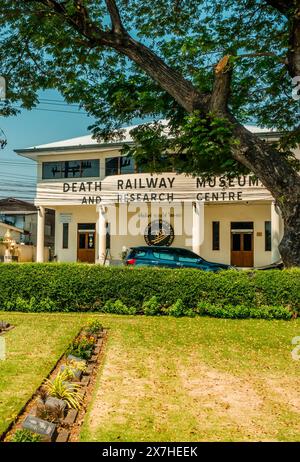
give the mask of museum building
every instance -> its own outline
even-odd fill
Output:
[[[279,260],[278,246],[283,233],[283,223],[278,209],[270,193],[254,176],[248,175],[229,180],[222,177],[206,178],[188,176],[171,171],[161,174],[142,173],[135,165],[133,159],[121,155],[122,145],[132,143],[129,133],[131,128],[126,129],[124,140],[98,144],[90,135],[15,151],[19,154],[37,162],[37,186],[35,204],[38,208],[37,251],[37,262],[44,260],[45,209],[55,210],[55,259],[60,262],[82,262],[106,264],[120,264],[126,248],[141,245],[169,245],[190,249],[207,260],[244,267],[259,267]],[[275,140],[280,135],[276,132],[261,130],[255,127],[247,127],[264,139]],[[300,159],[300,149],[295,153]]]

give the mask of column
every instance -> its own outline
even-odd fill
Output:
[[[105,207],[101,205],[98,209],[98,221],[97,225],[98,233],[98,263],[103,265],[105,261],[106,249],[106,224]]]
[[[277,261],[281,258],[280,255],[279,250],[278,248],[282,238],[283,228],[283,223],[280,211],[274,201],[273,201],[271,205],[271,257],[271,261],[272,263]]]
[[[200,255],[200,250],[202,242],[203,244],[204,238],[204,202],[203,202],[198,201],[193,203],[193,219],[192,240],[192,244],[193,252],[199,255]]]
[[[36,258],[36,262],[44,262],[44,238],[45,218],[45,210],[44,206],[38,206],[37,221],[37,241]]]

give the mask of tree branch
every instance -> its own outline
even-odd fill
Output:
[[[115,0],[104,0],[106,1],[107,9],[108,9],[111,20],[112,26],[112,32],[116,32],[118,34],[126,34],[126,31],[122,23],[118,7],[117,6]]]
[[[215,68],[215,76],[214,83],[209,106],[211,111],[217,114],[223,115],[227,113],[227,106],[230,93],[231,82],[232,72],[232,67],[229,61],[230,59],[230,55],[226,55],[218,63]]]

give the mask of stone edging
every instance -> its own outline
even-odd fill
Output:
[[[80,393],[83,399],[83,402],[79,410],[73,409],[68,409],[64,417],[56,426],[55,436],[51,437],[51,442],[60,442],[77,441],[82,422],[82,418],[86,411],[87,406],[91,399],[91,394],[98,368],[107,338],[107,330],[103,329],[103,331],[97,335],[97,341],[96,341],[93,354],[87,362],[87,367],[81,377],[79,382],[82,386]],[[38,399],[40,390],[43,388],[45,380],[23,407],[16,418],[1,436],[0,441],[9,442],[16,431],[22,429],[22,425],[27,416],[35,417]],[[52,379],[57,375],[65,361],[66,356],[65,352],[58,360],[46,378]],[[82,329],[76,337],[80,336]]]

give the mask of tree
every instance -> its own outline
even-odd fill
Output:
[[[8,102],[2,109],[8,113],[13,110],[13,103],[20,99],[25,108],[31,108],[38,103],[38,89],[57,88],[68,102],[78,102],[98,120],[91,128],[97,137],[110,137],[113,130],[137,117],[168,118],[172,138],[166,138],[161,124],[144,125],[132,132],[138,146],[133,151],[138,161],[146,163],[151,170],[164,166],[166,149],[175,151],[172,160],[179,171],[195,174],[221,174],[232,176],[241,171],[254,173],[272,194],[282,213],[286,230],[279,249],[286,266],[300,266],[300,186],[299,165],[291,151],[300,141],[299,100],[292,97],[292,78],[300,76],[300,0],[210,0],[169,0],[162,2],[158,0],[64,0],[0,0],[1,58],[0,73],[8,78]],[[283,135],[279,142],[267,143],[246,129],[243,124],[250,121],[282,131]]]

